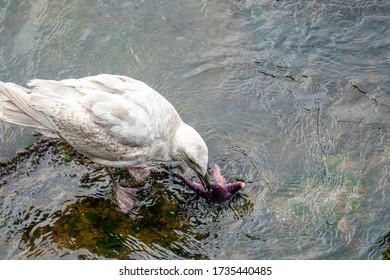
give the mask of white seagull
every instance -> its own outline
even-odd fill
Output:
[[[51,80],[33,80],[29,83],[27,88],[11,83],[0,82],[0,119],[10,123],[30,127],[48,137],[61,139],[71,145],[79,152],[86,155],[95,162],[105,166],[115,187],[116,193],[125,191],[116,184],[108,167],[128,168],[130,174],[137,180],[143,180],[149,173],[149,167],[152,162],[184,161],[198,176],[205,187],[210,188],[210,178],[207,170],[208,158],[208,149],[202,138],[196,130],[184,123],[175,109],[165,98],[143,82],[124,76],[103,74],[79,79],[67,79],[59,81]],[[141,175],[136,174],[141,171]]]

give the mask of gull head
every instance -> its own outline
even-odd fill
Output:
[[[174,138],[172,144],[172,156],[174,160],[178,160],[183,161],[196,173],[202,183],[202,185],[208,189],[210,189],[210,177],[208,171],[208,150],[206,145],[204,141],[197,131],[193,128],[185,123],[181,123],[181,124],[177,130]]]

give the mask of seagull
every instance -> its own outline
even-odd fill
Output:
[[[11,83],[0,82],[0,119],[13,124],[30,127],[47,137],[60,139],[73,147],[79,152],[89,157],[92,161],[105,166],[118,196],[123,198],[125,189],[116,184],[109,167],[127,168],[131,176],[138,181],[142,181],[149,173],[153,163],[182,161],[186,163],[197,175],[205,189],[210,189],[210,177],[207,170],[208,158],[208,149],[203,139],[195,129],[183,122],[173,105],[157,92],[143,82],[124,76],[105,74],[78,79],[52,80],[35,79],[29,82],[27,88]],[[131,208],[131,198],[122,208]],[[135,192],[129,189],[128,194],[132,198]]]

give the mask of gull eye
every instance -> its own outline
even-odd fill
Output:
[[[195,162],[191,159],[189,159],[190,163],[195,164]]]

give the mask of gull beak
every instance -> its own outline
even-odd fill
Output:
[[[209,191],[211,190],[211,185],[210,176],[208,172],[207,171],[203,177],[200,173],[196,172],[202,184],[208,192]]]

